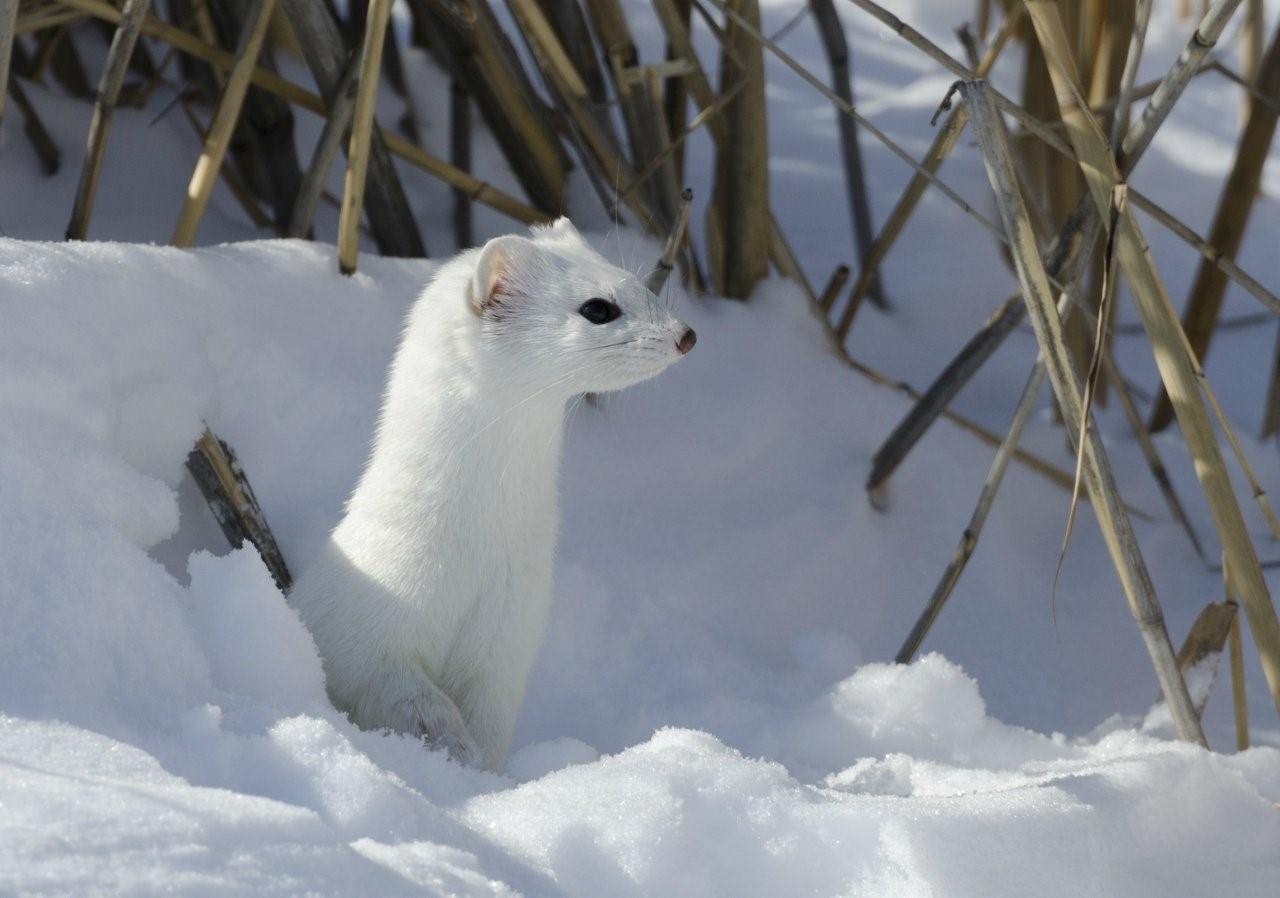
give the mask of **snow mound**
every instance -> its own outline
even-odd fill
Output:
[[[557,612],[505,777],[461,768],[405,737],[358,731],[327,704],[315,646],[252,551],[229,552],[181,467],[204,421],[235,445],[291,563],[304,565],[336,518],[359,469],[400,319],[431,265],[366,258],[356,278],[335,277],[331,248],[290,241],[186,251],[110,244],[39,244],[0,239],[0,428],[0,551],[5,621],[0,636],[0,893],[583,895],[975,894],[1270,894],[1280,870],[1280,752],[1266,747],[1227,757],[1160,740],[1119,723],[1097,739],[1044,735],[993,718],[974,678],[938,653],[907,667],[860,663],[865,651],[902,629],[879,608],[878,585],[893,579],[873,558],[901,538],[900,524],[832,499],[829,483],[853,435],[792,397],[798,381],[856,407],[877,424],[899,412],[897,397],[857,380],[827,355],[796,293],[774,284],[747,315],[734,306],[690,304],[687,316],[704,337],[686,369],[573,418]],[[839,629],[851,600],[830,601],[817,556],[840,551],[852,531],[861,534],[857,631]],[[928,451],[982,464],[968,438],[947,429]],[[756,442],[742,443],[737,428],[754,413],[772,416]],[[896,496],[907,507],[926,500],[909,489]],[[947,539],[918,532],[937,551]]]

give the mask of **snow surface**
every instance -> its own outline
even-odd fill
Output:
[[[504,776],[463,769],[407,738],[358,731],[327,704],[315,648],[253,551],[229,552],[182,465],[205,420],[236,448],[290,564],[302,568],[336,520],[367,452],[380,390],[404,313],[434,263],[362,257],[356,277],[338,277],[331,245],[288,241],[242,242],[187,251],[123,243],[56,244],[74,187],[88,106],[32,88],[67,158],[61,175],[42,181],[11,114],[0,135],[0,471],[0,894],[882,895],[1274,895],[1280,862],[1280,735],[1253,655],[1248,656],[1254,749],[1220,755],[1172,742],[1150,668],[1086,509],[1052,605],[1049,590],[1067,506],[1064,492],[1015,464],[968,572],[915,665],[886,666],[958,540],[992,450],[945,422],[935,427],[894,480],[887,513],[869,508],[860,489],[871,453],[907,407],[903,398],[842,366],[793,285],[770,281],[749,304],[683,298],[682,313],[700,333],[696,352],[657,381],[573,413],[563,463],[564,516],[553,618]],[[931,193],[907,236],[935,265],[895,254],[886,271],[896,312],[863,311],[851,347],[892,374],[920,379],[948,356],[1013,283],[988,240]],[[843,188],[834,165],[834,121],[824,101],[771,65],[775,201],[813,277],[848,256]],[[147,128],[165,95],[150,109],[117,113],[92,232],[102,239],[164,240],[198,145],[178,114]],[[1169,199],[1184,190],[1203,228],[1234,141],[1236,95],[1207,80],[1194,86],[1142,168]],[[1221,587],[1168,518],[1134,448],[1109,412],[1102,424],[1131,501],[1153,517],[1136,522],[1175,640]],[[926,118],[949,80],[852,9],[846,11],[864,106],[918,153],[930,137]],[[1270,332],[1226,336],[1210,370],[1234,416],[1251,423],[1260,407]],[[961,401],[964,410],[1002,427],[1032,356],[1030,337],[1020,333]],[[574,205],[606,253],[635,268],[650,262],[655,247],[606,223],[580,180]],[[447,192],[407,169],[405,179],[433,250],[449,251]],[[894,9],[942,42],[972,6],[920,0]],[[1280,283],[1280,264],[1258,240],[1280,213],[1263,199],[1242,261],[1266,283]],[[220,186],[201,234],[204,243],[256,236]],[[904,182],[902,168],[868,146],[874,204],[882,215]],[[1154,24],[1146,78],[1168,64],[1187,29],[1167,15]],[[944,172],[987,209],[980,162],[964,147]],[[1223,681],[1211,690],[1206,725],[1215,748],[1234,744]],[[1185,282],[1195,259],[1150,226],[1160,269]],[[1026,443],[1067,466],[1061,435],[1045,413],[1034,422]],[[442,145],[441,95],[414,88],[428,146]],[[1194,477],[1174,438],[1161,442],[1184,496],[1194,497]],[[1280,483],[1274,448],[1246,441],[1266,483]],[[821,69],[812,36],[799,27],[786,44]],[[495,214],[479,214],[481,236],[508,228]],[[440,83],[423,58],[409,57],[423,84]],[[766,22],[779,26],[795,7],[766,5]],[[705,171],[705,145],[693,144],[690,170]],[[657,35],[637,18],[637,36],[652,51]],[[299,119],[304,157],[316,122]],[[1208,537],[1208,514],[1196,501],[1191,514]],[[1227,314],[1255,310],[1234,295]]]

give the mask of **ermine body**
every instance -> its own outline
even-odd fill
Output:
[[[557,476],[566,401],[577,394],[625,388],[657,374],[691,348],[695,337],[640,281],[593,252],[563,218],[552,227],[496,239],[445,264],[413,306],[391,369],[372,455],[341,520],[315,562],[303,572],[289,597],[317,642],[331,699],[362,728],[387,728],[420,736],[459,759],[498,770],[507,753],[530,667],[542,642],[551,596],[553,558],[558,526]]]

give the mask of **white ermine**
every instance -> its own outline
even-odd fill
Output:
[[[696,336],[634,276],[604,261],[563,217],[550,228],[534,228],[531,237],[504,236],[446,262],[414,304],[392,365],[372,455],[340,521],[315,562],[303,572],[289,597],[318,644],[331,700],[364,729],[386,728],[419,736],[460,760],[498,770],[505,760],[529,671],[543,638],[550,600],[558,523],[557,475],[566,402],[577,394],[621,389],[656,375],[691,349]]]

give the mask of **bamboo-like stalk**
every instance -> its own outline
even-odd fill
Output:
[[[450,81],[449,119],[450,123],[450,163],[464,171],[469,171],[471,167],[471,125],[470,102],[467,92],[459,80],[453,77]],[[461,251],[474,243],[472,223],[472,205],[469,195],[455,187],[453,191],[453,220],[456,248]]]
[[[1113,148],[1118,148],[1128,129],[1137,73],[1144,48],[1153,0],[1137,0],[1131,38],[1120,83],[1114,116],[1112,121],[1111,140]]]
[[[513,66],[506,57],[508,46],[493,20],[488,5],[469,1],[457,4],[435,0],[410,0],[409,7],[416,21],[431,34],[431,48],[451,75],[460,81],[493,134],[530,201],[550,217],[563,208],[567,160],[554,130],[554,117],[524,78],[523,69]]]
[[[1009,428],[992,462],[974,510],[949,563],[928,602],[895,658],[897,663],[910,663],[958,582],[978,542],[1006,469],[1032,411],[1046,372],[1043,357],[1038,357],[1022,393]],[[1169,479],[1166,469],[1116,366],[1110,351],[1105,345],[1101,347],[1101,357],[1105,372],[1115,386],[1128,420],[1137,438],[1152,474],[1173,516],[1182,526],[1198,555],[1205,557],[1198,538]],[[1058,304],[1059,318],[1067,311],[1067,302],[1075,299],[1071,294],[1087,255],[1077,255],[1066,278],[1069,286]],[[1010,299],[1019,300],[1020,296],[1016,294]]]
[[[664,102],[668,134],[679,135],[686,131],[686,117],[688,101],[688,89],[683,78],[676,78],[667,80],[665,87]],[[685,29],[688,30],[691,20],[692,7],[691,0],[676,0],[676,10],[678,15],[682,17]],[[674,154],[674,169],[678,179],[683,179],[684,169],[684,159],[682,143],[676,142],[673,146]],[[666,45],[666,60],[673,61],[681,59],[680,51],[668,39]]]
[[[601,130],[588,108],[589,95],[585,84],[573,66],[558,37],[534,0],[509,0],[508,5],[550,87],[562,104],[569,119],[581,138],[580,144],[588,160],[609,183],[618,184],[635,180],[630,167],[608,134]],[[625,200],[643,228],[650,229],[654,224],[654,213],[638,195],[633,194]]]
[[[1209,243],[1224,257],[1234,257],[1241,247],[1254,202],[1260,191],[1262,174],[1280,118],[1274,109],[1250,99],[1248,119],[1239,139],[1235,161],[1222,192],[1208,239]],[[1228,284],[1220,268],[1206,260],[1199,266],[1182,318],[1182,325],[1196,358],[1203,360],[1207,353]],[[1280,23],[1276,30],[1261,65],[1255,84],[1264,95],[1280,100]],[[1152,413],[1151,428],[1157,431],[1167,426],[1172,417],[1172,407],[1166,394],[1161,392]]]
[[[1275,346],[1273,353],[1260,435],[1264,439],[1275,434],[1280,424],[1280,328],[1278,328]]]
[[[277,228],[282,230],[287,227],[302,175],[294,138],[294,114],[289,104],[265,91],[251,86],[247,91],[229,148],[234,165],[244,182],[271,212]],[[212,13],[220,43],[234,46],[237,37],[247,25],[248,4],[239,2],[211,4],[201,4]],[[277,5],[273,11],[259,61],[262,67],[274,70],[273,35],[286,26]]]
[[[886,438],[873,457],[866,485],[868,493],[880,489],[935,420],[1023,319],[1026,309],[1019,294],[1015,293],[1004,300],[984,325],[964,346],[927,388],[919,400]],[[1060,278],[1070,263],[1090,253],[1097,237],[1099,217],[1079,215],[1082,231],[1073,228],[1071,218],[1065,223],[1058,239],[1049,246],[1049,273]]]
[[[386,150],[447,183],[464,191],[476,201],[484,204],[524,224],[546,223],[552,219],[548,214],[525,203],[488,183],[471,176],[396,134],[379,128],[378,132]],[[144,33],[170,44],[190,55],[223,70],[231,70],[236,60],[231,54],[167,23],[148,17],[143,26]],[[271,71],[258,67],[252,71],[252,83],[322,117],[327,115],[327,105],[320,97]],[[62,0],[67,4],[109,22],[119,22],[119,11],[104,0]],[[367,204],[373,199],[371,193],[366,199]]]
[[[1229,17],[1242,0],[1216,0],[1208,9],[1185,49],[1154,93],[1141,118],[1130,130],[1122,147],[1121,172],[1127,176],[1189,80],[1197,73],[1203,59],[1215,45]],[[872,0],[848,0],[869,13],[897,34],[961,79],[972,79],[976,74],[886,9]],[[1057,134],[1053,128],[1029,113],[1017,103],[992,88],[989,94],[1001,111],[1013,117],[1029,132],[1069,160],[1078,161],[1072,147]],[[1146,199],[1130,185],[1129,198],[1136,203]],[[1078,99],[1074,108],[1087,109],[1087,103]],[[958,199],[944,190],[954,203]],[[718,5],[721,0],[708,0]]]
[[[38,40],[36,71],[31,74],[32,80],[40,80],[47,69],[54,77],[71,96],[85,100],[93,94],[86,70],[75,45],[71,39],[69,25],[38,34]]]
[[[1180,739],[1205,745],[1205,739],[1173,651],[1158,601],[1114,480],[1103,442],[1095,429],[1080,427],[1087,410],[1082,407],[1079,383],[1064,338],[1047,277],[1018,187],[999,115],[984,82],[967,82],[962,89],[1001,216],[1008,230],[1022,293],[1045,360],[1045,365],[1069,432],[1083,434],[1082,456],[1084,477],[1097,519],[1134,618],[1145,643]]]
[[[1200,20],[1191,38],[1153,95],[1137,123],[1129,128],[1119,152],[1118,165],[1121,173],[1127,176],[1149,145],[1155,134],[1208,53],[1215,47],[1227,23],[1240,4],[1242,0],[1215,0]]]
[[[839,132],[854,243],[860,268],[867,269],[874,235],[856,124],[850,116],[840,116],[838,122]],[[852,107],[854,103],[849,49],[842,23],[832,0],[809,0],[809,6],[815,18],[831,71],[832,89]],[[875,306],[886,308],[886,302],[883,292],[883,279],[879,271],[871,271],[867,294]]]
[[[652,294],[659,295],[665,286],[670,274],[674,269],[676,256],[685,240],[687,223],[693,197],[692,189],[685,187],[682,192],[672,229],[667,238],[660,258],[653,271],[646,280],[646,287]]]
[[[769,213],[768,180],[768,152],[763,51],[744,24],[758,30],[760,19],[758,0],[729,0],[737,7],[726,29],[721,59],[721,89],[725,91],[741,79],[747,84],[720,116],[735,139],[717,146],[712,195],[706,217],[707,253],[712,283],[721,295],[744,300],[749,298],[758,282],[768,275],[768,232],[765,226]],[[741,69],[732,56],[744,61]]]
[[[235,54],[236,59],[219,102],[199,159],[195,167],[171,241],[174,246],[188,246],[193,243],[233,132],[267,29],[274,0],[255,0]]]
[[[41,162],[45,174],[51,176],[57,173],[60,168],[61,160],[60,150],[40,118],[38,113],[28,97],[19,79],[14,78],[9,81],[8,92],[23,119],[23,130]]]
[[[658,155],[649,161],[636,175],[634,180],[620,190],[609,211],[614,213],[625,199],[636,190],[651,176],[671,160],[673,169],[676,152],[689,137],[727,106],[745,86],[745,82],[740,81],[729,90],[716,96],[712,104],[702,109],[689,122],[685,130],[669,142]]]
[[[848,265],[840,264],[833,271],[827,283],[819,295],[818,304],[825,318],[828,314],[837,297],[849,278],[851,271]]]
[[[0,122],[2,122],[8,93],[8,85],[12,56],[13,42],[16,34],[19,0],[0,0]]]
[[[374,131],[370,146],[364,200],[371,232],[381,253],[388,256],[417,257],[426,255],[427,249],[389,154],[390,142],[379,128]],[[307,66],[327,104],[331,103],[347,63],[348,54],[337,24],[327,4],[308,0],[281,0],[282,7],[301,47]]]
[[[1280,710],[1280,625],[1240,510],[1233,493],[1209,417],[1199,396],[1198,380],[1170,302],[1152,262],[1147,244],[1128,206],[1118,216],[1115,253],[1154,349],[1158,371],[1173,401],[1175,414],[1192,458],[1245,609],[1274,702]],[[1068,132],[1082,162],[1081,167],[1098,211],[1109,207],[1113,190],[1122,178],[1099,127],[1080,100],[1079,85],[1068,53],[1056,4],[1050,0],[1027,0],[1029,12],[1050,62],[1050,70]]]
[[[98,88],[88,134],[86,154],[66,234],[68,240],[81,240],[86,237],[103,156],[112,118],[135,45],[139,36],[142,22],[148,13],[151,0],[126,0],[122,9],[122,18],[114,33]]]
[[[914,173],[887,218],[881,230],[871,245],[850,293],[845,310],[837,327],[837,334],[841,340],[846,338],[861,303],[869,291],[876,272],[901,233],[929,185],[929,181],[923,173]],[[951,110],[921,162],[924,169],[934,174],[953,151],[967,122],[967,112],[962,104]],[[1018,5],[1012,9],[982,56],[976,69],[979,76],[985,76],[1010,40],[1025,14],[1025,7]]]
[[[350,126],[355,99],[360,61],[360,54],[353,54],[334,94],[320,135],[307,168],[303,175],[290,215],[287,231],[288,237],[305,238],[310,232],[313,219],[326,179]]]
[[[339,223],[337,244],[339,268],[344,275],[352,275],[356,269],[359,245],[358,227],[363,208],[366,175],[371,144],[382,54],[390,12],[391,0],[370,0],[361,53],[360,71],[352,114],[351,135]]]
[[[867,486],[868,490],[879,489],[951,400],[969,381],[1022,319],[1024,308],[1021,303],[1006,299],[997,313],[959,352],[925,391],[922,400],[916,403],[877,451]],[[1217,0],[1200,23],[1188,44],[1153,93],[1152,106],[1159,100],[1159,107],[1153,111],[1150,105],[1144,115],[1130,125],[1123,144],[1131,149],[1119,162],[1126,177],[1150,145],[1153,137],[1208,52],[1217,41],[1230,15],[1241,0]],[[1047,251],[1050,277],[1056,277],[1060,271],[1056,262],[1070,258],[1069,249],[1080,244],[1081,233],[1088,232],[1096,235],[1100,222],[1098,210],[1086,195],[1064,223]],[[1129,201],[1149,212],[1152,207],[1135,191],[1129,190]],[[1094,237],[1090,237],[1086,246],[1092,248]]]
[[[1264,39],[1263,26],[1265,14],[1264,0],[1247,0],[1246,13],[1240,31],[1240,71],[1245,79],[1252,80],[1256,78],[1263,55]]]
[[[1245,751],[1250,743],[1242,640],[1240,626],[1240,616],[1238,612],[1233,618],[1228,637],[1229,665],[1230,665],[1234,723],[1237,751]],[[1232,586],[1228,571],[1228,567],[1224,555],[1222,569],[1225,602],[1236,606],[1236,593]]]
[[[274,232],[278,236],[284,236],[276,222],[262,210],[254,193],[237,174],[233,166],[222,165],[218,173],[220,178],[252,223],[257,227]],[[184,115],[201,142],[207,140],[208,130],[200,121],[193,110],[191,102],[185,99],[180,102]]]
[[[956,586],[977,544],[1009,463],[1034,408],[1035,401],[1043,384],[1046,371],[1043,361],[1038,359],[1024,387],[1008,431],[998,448],[986,476],[975,507],[949,562],[924,609],[895,657],[895,663],[906,664],[911,662]]]
[[[790,54],[760,32],[759,28],[726,4],[725,0],[705,0],[712,6],[724,13],[731,23],[739,28],[830,101],[841,112],[854,118],[862,128],[871,134],[896,156],[927,179],[962,211],[1001,242],[1007,242],[1007,238],[998,225],[978,211],[937,175],[929,171],[896,141],[840,97]]]
[[[673,163],[673,153],[669,151],[670,138],[665,129],[665,120],[661,107],[660,69],[653,66],[640,66],[633,69],[618,72],[615,79],[625,92],[623,106],[633,149],[633,162],[663,160],[653,169],[656,176],[643,181],[638,174],[635,181],[644,185],[649,205],[665,227],[674,222],[680,200],[680,190]]]

